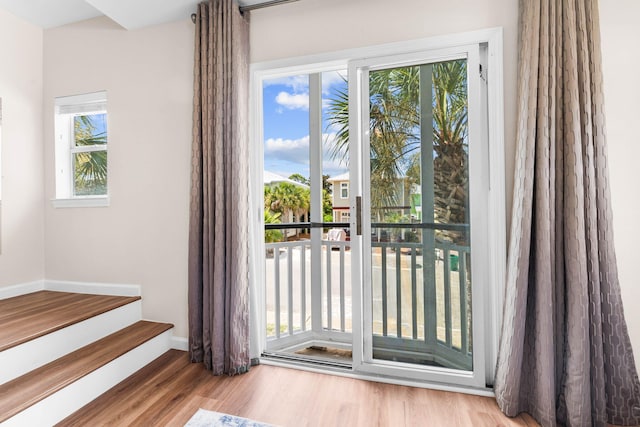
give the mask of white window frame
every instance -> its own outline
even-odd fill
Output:
[[[94,146],[79,147],[75,145],[74,117],[107,113],[107,96],[106,91],[85,94],[60,97],[55,99],[54,127],[55,131],[55,197],[52,201],[52,205],[57,208],[72,207],[103,207],[109,205],[109,169],[107,160],[107,194],[101,195],[74,195],[74,181],[73,158],[75,154],[83,152],[102,151],[108,151],[108,143]]]
[[[487,263],[482,271],[487,281],[483,301],[487,305],[481,327],[487,329],[484,345],[484,384],[439,383],[432,380],[413,380],[406,378],[382,377],[374,372],[363,370],[355,362],[353,370],[347,375],[365,379],[491,396],[492,390],[483,385],[493,383],[502,318],[502,308],[506,269],[506,229],[504,147],[503,54],[503,28],[492,28],[476,31],[339,51],[309,56],[251,64],[251,108],[250,133],[254,146],[251,159],[253,171],[262,171],[263,154],[262,133],[262,80],[280,75],[307,74],[346,68],[355,61],[367,58],[404,54],[474,44],[479,46],[482,65],[486,65],[481,78],[487,86],[482,95],[482,102],[488,106],[483,112],[483,121],[488,124],[483,131],[488,142],[488,149],[485,155],[489,166],[488,171],[487,212],[488,224],[485,234],[487,242]],[[261,262],[254,262],[251,278],[252,306],[258,310],[253,317],[259,323],[264,321],[264,270]],[[354,362],[363,358],[362,294],[358,286],[353,286],[353,335],[359,333],[361,337],[353,340]],[[264,228],[262,210],[262,180],[260,174],[255,174],[251,180],[252,209],[255,220],[252,225],[255,237],[262,235]],[[257,358],[265,348],[266,336],[263,323],[251,328],[252,356]],[[350,186],[350,207],[355,210],[355,196],[362,192],[360,177],[352,175]],[[259,260],[264,253],[264,244],[259,238],[254,240],[251,250],[254,259]],[[352,248],[351,258],[362,257],[361,249],[356,246]],[[353,283],[361,283],[362,271],[354,270]],[[356,228],[356,215],[350,217],[352,230]],[[356,98],[355,88],[349,87],[350,99]],[[362,156],[351,147],[350,151],[356,160]],[[303,368],[325,373],[322,368]],[[264,364],[279,364],[266,358]],[[359,238],[352,233],[351,240]],[[353,159],[350,164],[355,167]]]
[[[348,199],[349,197],[349,183],[347,182],[341,182],[340,185],[340,198],[343,199]]]

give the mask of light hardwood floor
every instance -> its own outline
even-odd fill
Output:
[[[198,408],[227,413],[281,426],[471,426],[475,427],[492,426],[538,426],[531,417],[525,414],[513,419],[504,416],[491,398],[378,383],[264,365],[252,368],[249,373],[233,377],[214,377],[199,364],[190,364],[186,353],[172,350],[98,399],[61,422],[59,426],[99,426],[103,425],[124,426],[183,426]]]

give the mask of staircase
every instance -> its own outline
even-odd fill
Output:
[[[170,349],[172,325],[141,320],[141,300],[139,296],[132,297],[83,294],[44,290],[0,300],[0,426],[51,426],[68,416],[158,357]]]

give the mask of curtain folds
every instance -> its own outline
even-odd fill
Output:
[[[189,349],[192,362],[201,362],[216,375],[243,373],[249,368],[248,213],[249,200],[248,161],[249,18],[242,15],[233,0],[212,0],[199,4],[196,19],[192,163],[189,246]]]
[[[603,105],[603,92],[597,0],[520,0],[520,42],[516,170],[504,318],[495,382],[496,399],[502,410],[510,417],[524,411],[529,412],[544,426],[554,426],[558,423],[570,426],[603,426],[607,423],[634,425],[640,424],[640,386],[624,318],[613,243]]]

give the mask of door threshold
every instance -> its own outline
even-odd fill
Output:
[[[333,369],[346,370],[352,370],[352,363],[344,361],[336,360],[325,357],[306,354],[302,355],[297,353],[281,352],[274,352],[264,351],[261,358],[269,360],[274,360],[309,366],[313,366]]]

